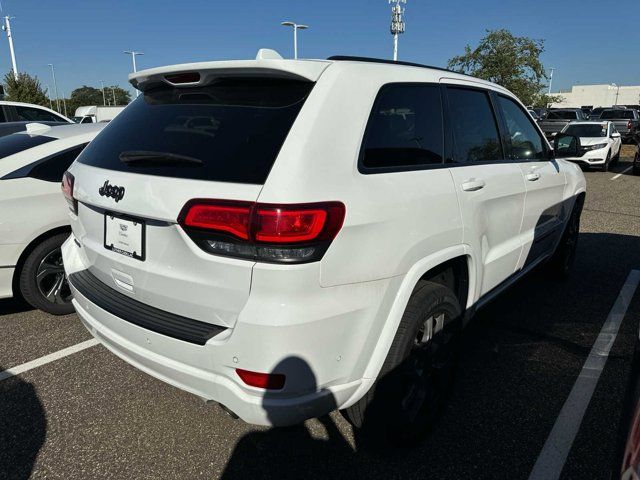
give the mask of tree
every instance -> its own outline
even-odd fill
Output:
[[[451,69],[496,83],[510,90],[526,105],[531,105],[539,102],[542,98],[547,76],[539,57],[544,52],[544,40],[536,40],[526,37],[516,37],[509,31],[505,29],[490,31],[489,29],[474,50],[467,44],[464,54],[450,59],[448,65]]]
[[[75,89],[71,92],[70,98],[66,102],[69,115],[73,115],[77,108],[81,106],[102,105],[105,103],[108,105],[114,105],[114,96],[115,94],[116,105],[127,105],[130,101],[131,97],[129,92],[116,85],[112,86],[105,86],[104,93],[104,100],[102,89],[91,87],[85,85]]]
[[[6,86],[5,96],[6,100],[30,103],[48,107],[49,103],[48,99],[37,77],[33,77],[25,73],[19,73],[16,81],[12,70],[4,76],[4,82]]]

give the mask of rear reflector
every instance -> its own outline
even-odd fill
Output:
[[[235,369],[238,375],[244,383],[250,386],[264,389],[275,390],[279,390],[283,388],[285,383],[285,375],[281,374],[267,373],[260,373],[239,369]]]
[[[205,250],[221,255],[278,263],[301,263],[319,260],[341,228],[345,214],[345,205],[339,202],[328,202],[308,204],[265,204],[233,201],[213,200],[192,200],[185,205],[178,220],[188,234]]]
[[[77,200],[73,196],[74,184],[75,180],[73,175],[69,172],[65,171],[62,178],[62,182],[61,186],[62,192],[68,204],[71,211],[75,214],[77,214],[77,210],[78,204]]]

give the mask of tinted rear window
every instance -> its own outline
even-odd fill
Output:
[[[21,134],[11,134],[0,138],[0,158],[4,158],[30,148],[32,148],[49,142],[55,140],[55,138],[39,135],[34,136],[20,133]]]
[[[606,110],[602,112],[600,119],[634,119],[633,110]]]
[[[578,119],[579,117],[578,113],[573,111],[553,111],[548,114],[547,118],[552,120],[555,119],[569,120]]]
[[[256,78],[252,79],[226,79],[205,87],[183,88],[161,87],[143,94],[114,119],[83,152],[77,160],[81,163],[107,169],[160,176],[252,184],[264,183],[284,141],[313,85],[309,82]],[[121,158],[142,157],[146,154],[157,154],[153,159],[124,162]]]

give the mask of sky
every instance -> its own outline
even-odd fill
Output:
[[[42,83],[54,88],[48,63],[54,63],[60,96],[81,85],[100,86],[100,81],[127,87],[127,75],[132,70],[131,59],[122,50],[141,50],[145,56],[137,57],[138,69],[195,61],[254,58],[258,48],[273,48],[286,57],[293,56],[292,31],[279,23],[286,20],[309,25],[309,29],[299,33],[299,57],[322,58],[338,54],[389,58],[392,54],[392,37],[389,32],[390,8],[386,0],[261,0],[108,0],[2,0],[3,15],[11,15],[18,70],[38,76]],[[399,59],[445,67],[449,58],[463,52],[465,45],[475,46],[487,29],[507,28],[515,34],[545,40],[545,51],[541,57],[546,68],[554,67],[553,91],[565,91],[575,84],[615,83],[619,85],[640,85],[640,0],[535,0],[408,0],[405,13],[406,33],[400,37]],[[0,32],[0,73],[11,69],[8,44],[5,33]]]

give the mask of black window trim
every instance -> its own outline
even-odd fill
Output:
[[[442,91],[438,82],[390,82],[382,85],[379,89],[370,108],[370,112],[362,136],[358,157],[357,166],[359,173],[366,175],[375,174],[405,172],[427,170],[441,168],[445,168],[448,166],[445,162],[447,150],[447,130],[444,103],[444,99],[442,96]],[[378,167],[366,167],[364,164],[365,147],[370,125],[375,115],[375,108],[383,92],[387,89],[395,86],[430,86],[439,88],[443,131],[443,162],[436,164],[410,165],[406,166]]]
[[[33,169],[39,165],[53,158],[71,151],[80,147],[86,147],[90,142],[84,142],[62,150],[61,150],[28,164],[13,171],[0,178],[0,180],[16,179],[30,177]],[[50,183],[57,183],[47,180],[40,180],[42,181],[46,181]],[[63,180],[61,178],[59,181]]]
[[[507,95],[492,91],[491,96],[496,98],[492,99],[494,106],[499,118],[499,126],[504,145],[506,148],[504,149],[506,161],[511,161],[517,163],[529,163],[534,162],[549,161],[553,160],[549,146],[547,141],[536,122],[530,120],[541,141],[544,150],[545,158],[539,159],[535,158],[529,159],[521,159],[513,158],[513,148],[506,121],[499,103],[499,97],[502,97],[513,102],[522,112],[528,120],[530,116],[522,106],[519,101]]]

